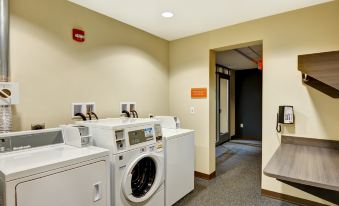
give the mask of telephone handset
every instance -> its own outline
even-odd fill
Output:
[[[294,113],[293,106],[279,106],[279,111],[277,115],[277,119],[276,128],[277,132],[281,133],[281,124],[294,124],[294,120],[295,118]]]

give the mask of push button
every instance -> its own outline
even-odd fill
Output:
[[[140,152],[142,153],[146,151],[146,148],[144,147],[142,148],[140,148]]]

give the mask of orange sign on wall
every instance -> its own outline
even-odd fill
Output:
[[[207,98],[207,88],[191,88],[191,98]]]

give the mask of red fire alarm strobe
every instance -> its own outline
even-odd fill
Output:
[[[259,70],[263,70],[263,60],[261,57],[258,61],[258,68]]]
[[[85,40],[85,32],[82,30],[73,28],[72,33],[73,40],[77,42],[84,42]]]

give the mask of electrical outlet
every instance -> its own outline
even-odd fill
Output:
[[[36,130],[45,129],[45,123],[39,123],[35,124],[31,124],[31,130]]]
[[[244,124],[242,122],[240,125],[240,128],[244,128]]]

